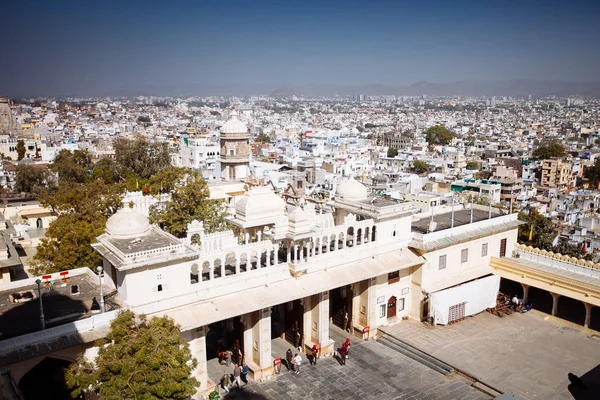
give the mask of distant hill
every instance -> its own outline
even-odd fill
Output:
[[[529,95],[538,96],[570,96],[574,95],[600,97],[600,82],[570,82],[526,80],[508,80],[504,81],[461,81],[450,83],[432,83],[423,81],[415,83],[409,86],[400,86],[376,84],[344,87],[337,89],[339,93],[345,95],[359,94],[372,95],[399,95],[414,96],[423,95],[442,96],[446,95],[473,96],[525,96]]]
[[[283,87],[285,88],[280,88],[276,90],[270,94],[270,97],[277,98],[289,98],[297,95],[297,93],[292,89],[288,87]]]

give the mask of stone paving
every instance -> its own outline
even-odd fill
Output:
[[[526,399],[574,399],[568,389],[569,381],[566,375],[570,372],[580,376],[600,365],[600,337],[581,330],[571,325],[538,312],[534,311],[524,314],[514,314],[500,318],[485,312],[451,325],[432,328],[414,320],[409,320],[383,329],[387,332],[502,391],[514,393]]]
[[[265,383],[251,382],[241,390],[234,388],[224,399],[329,399],[333,400],[366,399],[428,400],[441,399],[482,400],[491,398],[470,386],[470,382],[457,375],[445,376],[426,367],[402,355],[375,341],[361,342],[355,339],[347,364],[342,366],[332,357],[320,359],[317,366],[312,366],[307,363],[302,365],[300,374],[289,373],[283,366],[281,374],[276,375]]]

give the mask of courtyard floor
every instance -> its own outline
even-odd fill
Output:
[[[549,317],[542,313],[533,311],[525,314],[514,314],[500,318],[486,312],[451,325],[432,328],[415,320],[404,321],[399,324],[383,328],[386,332],[417,347],[435,357],[504,392],[514,393],[526,399],[574,399],[578,400],[589,397],[571,393],[568,388],[570,383],[566,374],[572,373],[578,376],[586,374],[589,384],[597,389],[598,382],[591,382],[600,368],[600,332],[596,334],[585,332],[569,323]]]

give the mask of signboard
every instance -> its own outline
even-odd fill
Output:
[[[280,358],[275,358],[274,361],[274,365],[276,366],[281,364],[281,358],[279,357]]]
[[[363,330],[363,334],[369,333],[370,329],[370,326],[365,326]]]

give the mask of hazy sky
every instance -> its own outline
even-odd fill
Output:
[[[600,61],[600,1],[503,0],[383,1],[294,1],[290,0],[260,1],[102,0],[52,1],[0,0],[0,92],[10,95],[125,94],[143,91],[157,94],[223,88],[265,88],[271,90],[282,86],[303,87],[312,85],[409,84],[419,81],[446,82],[469,79],[496,80],[525,78],[576,81],[598,81]]]

